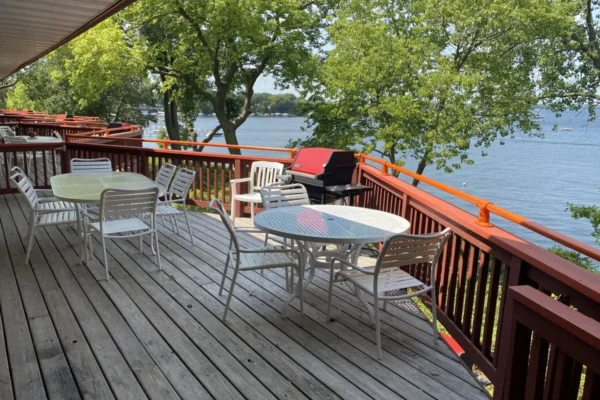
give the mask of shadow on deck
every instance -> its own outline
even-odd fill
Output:
[[[282,270],[241,273],[227,323],[220,322],[225,296],[218,296],[218,288],[228,243],[223,227],[212,215],[192,213],[191,220],[196,242],[193,248],[185,236],[176,236],[168,226],[159,226],[163,272],[159,272],[150,250],[141,256],[135,244],[123,240],[108,244],[111,281],[105,281],[99,242],[94,243],[95,258],[86,265],[78,265],[76,233],[66,227],[39,229],[29,265],[23,263],[28,213],[20,195],[0,196],[0,379],[0,398],[29,400],[50,398],[137,399],[293,399],[364,398],[387,399],[478,399],[487,397],[477,383],[443,342],[433,345],[429,323],[413,307],[391,306],[381,314],[384,356],[380,362],[375,357],[374,330],[359,302],[345,286],[336,286],[334,296],[335,322],[325,322],[327,275],[321,271],[305,292],[305,317],[300,317],[297,299],[287,311],[288,319],[280,317],[280,309],[287,296]],[[260,245],[261,239],[242,234],[244,247]]]

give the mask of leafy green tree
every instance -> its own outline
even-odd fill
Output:
[[[587,270],[595,273],[599,273],[598,267],[590,257],[586,257],[579,253],[575,251],[559,246],[554,245],[549,250],[553,253]]]
[[[22,72],[17,83],[7,94],[6,102],[9,108],[22,108],[53,113],[70,113],[99,116],[108,121],[127,120],[138,123],[144,123],[148,120],[138,112],[139,105],[152,103],[152,86],[139,56],[125,41],[120,27],[115,19],[108,19],[66,45],[56,50],[46,57],[38,61]]]
[[[274,77],[278,85],[285,87],[292,84],[299,84],[304,77],[313,73],[315,56],[311,50],[321,45],[322,37],[321,31],[332,0],[305,1],[301,0],[248,0],[228,1],[140,0],[122,15],[128,22],[124,26],[130,38],[142,48],[146,65],[161,76],[161,89],[163,93],[172,92],[167,104],[186,103],[188,109],[199,112],[198,104],[208,101],[217,117],[218,125],[208,133],[206,141],[210,140],[215,133],[222,129],[227,144],[238,144],[236,131],[252,113],[252,100],[256,81],[262,74],[269,74]],[[239,112],[234,112],[238,97],[243,98]],[[169,108],[165,103],[165,120]],[[153,31],[165,33],[160,36]],[[232,154],[240,151],[231,149]]]
[[[535,122],[531,111],[538,101],[535,74],[539,57],[538,45],[544,38],[556,36],[573,22],[573,4],[540,0],[465,1],[461,0],[346,0],[328,32],[334,47],[328,53],[316,85],[306,89],[311,92],[312,113],[309,122],[315,125],[314,135],[309,142],[313,144],[326,144],[338,147],[358,147],[367,152],[378,152],[394,163],[401,164],[409,157],[418,162],[416,173],[422,173],[428,164],[450,172],[465,163],[472,163],[468,151],[473,147],[487,147],[499,138],[512,137],[518,130],[527,134],[539,134],[539,127]]]

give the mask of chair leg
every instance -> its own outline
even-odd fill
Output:
[[[178,219],[177,216],[174,216],[172,217],[175,223],[176,231],[179,236],[180,233],[180,228],[178,223]]]
[[[431,295],[432,301],[432,320],[433,336],[434,336],[433,340],[433,344],[437,346],[439,334],[437,327],[437,309],[436,302],[435,289],[436,288],[432,287]]]
[[[374,307],[376,335],[377,351],[377,357],[380,361],[382,359],[381,340],[380,326],[379,313],[379,308],[378,299],[376,296],[374,299],[375,307]]]
[[[223,292],[224,285],[226,278],[230,260],[230,253],[228,250],[228,254],[225,262],[222,279],[220,286],[219,295],[220,297],[222,294],[222,290]]]
[[[103,256],[104,260],[106,276],[107,282],[110,278],[108,268],[108,264],[106,247],[106,243],[104,235],[102,235],[102,236]]]
[[[140,254],[143,254],[143,243],[142,236],[139,236],[139,248]]]
[[[190,237],[190,241],[193,247],[194,244],[192,230],[190,226],[189,219],[186,211],[184,209],[184,214],[188,230]]]
[[[35,224],[35,220],[31,218],[28,232],[28,244],[26,256],[25,261],[26,265],[29,261],[31,251],[34,239]]]
[[[236,282],[239,267],[236,264],[236,270],[235,268],[234,274],[232,278],[231,284],[226,302],[225,307],[224,313],[222,319],[224,321],[225,321],[228,313],[232,296]]]
[[[255,203],[248,203],[250,204],[251,214],[251,221],[254,222],[254,216],[255,212],[254,207],[255,209]]]
[[[235,220],[236,216],[235,203],[236,201],[232,195],[231,204],[231,209],[230,207],[232,225],[235,227]]]
[[[329,287],[328,293],[327,314],[327,321],[331,321],[331,311],[332,295],[334,280],[335,279],[334,270],[333,266],[331,266],[330,274]]]
[[[383,310],[386,311],[387,311],[387,301],[384,300],[383,303]]]
[[[154,234],[154,238],[156,247],[156,252],[157,262],[159,270],[160,271],[162,270],[161,263],[160,252],[159,247],[159,243],[158,230],[157,232],[155,228]]]

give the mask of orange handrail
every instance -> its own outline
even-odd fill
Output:
[[[508,210],[494,204],[488,200],[474,196],[432,179],[415,173],[407,169],[378,158],[363,154],[356,154],[362,164],[365,159],[381,165],[381,174],[385,176],[388,168],[420,181],[451,195],[479,207],[479,216],[476,223],[484,227],[489,227],[493,226],[490,222],[490,213],[493,213],[509,221],[524,227],[565,246],[600,262],[600,250],[590,245],[586,244],[554,230],[539,224],[527,218]]]
[[[258,146],[221,144],[200,142],[184,141],[180,141],[165,139],[130,138],[118,138],[119,141],[141,142],[162,144],[167,150],[170,145],[197,146],[205,147],[226,148],[244,150],[246,150],[280,152],[284,152],[289,154],[290,160],[295,157],[296,150],[292,149]],[[102,129],[102,130],[86,132],[85,134],[69,134],[67,138],[99,139],[99,137],[94,137],[93,134],[101,134],[104,132],[112,130],[110,129]],[[122,128],[111,128],[113,130],[124,129]]]

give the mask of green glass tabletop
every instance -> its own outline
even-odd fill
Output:
[[[151,187],[158,187],[163,191],[165,190],[157,185],[152,180],[141,174],[125,172],[98,172],[96,173],[73,173],[57,175],[50,178],[52,189],[56,198],[65,201],[80,203],[99,203],[102,192],[106,189],[122,189],[133,190]]]

